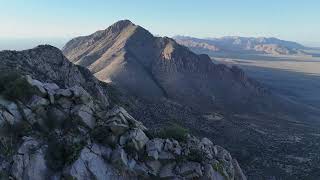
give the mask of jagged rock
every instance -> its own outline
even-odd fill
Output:
[[[6,111],[2,111],[2,113],[0,110],[0,115],[1,125],[5,125],[3,124],[7,123],[11,125],[13,125],[17,123],[16,119],[11,114]]]
[[[111,131],[116,135],[120,135],[127,131],[129,128],[128,121],[127,123],[126,119],[122,119],[121,117],[116,116],[114,117],[113,117],[106,122],[108,127],[110,127]]]
[[[225,177],[224,177],[219,173],[214,170],[212,166],[213,165],[207,164],[205,165],[204,166],[204,171],[203,171],[204,173],[203,178],[202,176],[201,180],[225,180]]]
[[[161,151],[158,156],[158,159],[161,160],[171,160],[175,159],[175,157],[173,153],[165,151]]]
[[[145,145],[149,140],[149,139],[141,129],[134,129],[127,132],[122,136],[120,138],[120,144],[127,144],[127,145],[132,147],[137,151],[139,151],[143,149]]]
[[[13,101],[8,101],[0,97],[0,107],[3,106],[3,107],[7,112],[8,114],[9,112],[10,116],[13,116],[13,119],[9,119],[7,120],[11,120],[13,121],[9,121],[11,125],[13,124],[21,121],[22,117],[19,111],[19,109],[16,103],[12,102]]]
[[[71,97],[72,95],[72,91],[69,89],[60,89],[56,90],[55,94],[57,97],[62,96],[67,97]]]
[[[197,162],[192,162],[188,161],[178,165],[176,168],[177,173],[183,176],[190,178],[200,178],[203,174],[201,168],[201,164]]]
[[[47,90],[47,92],[52,92],[53,94],[56,90],[60,89],[58,85],[54,83],[43,83],[43,88]]]
[[[89,107],[85,105],[77,105],[72,109],[72,113],[77,119],[85,124],[90,128],[93,129],[95,127],[96,121],[93,115],[93,112],[90,107]]]
[[[68,167],[64,170],[64,174],[67,176],[75,178],[78,180],[95,180],[116,179],[124,179],[123,177],[119,176],[117,171],[110,164],[106,163],[102,157],[104,153],[103,152],[101,147],[95,144],[91,147],[87,147],[82,150],[80,154],[80,157],[69,167]]]
[[[159,177],[162,178],[169,179],[173,179],[177,176],[174,172],[174,170],[176,163],[171,163],[164,165],[161,169],[159,173]]]
[[[154,138],[156,139],[149,140],[146,144],[146,149],[148,156],[154,159],[155,160],[157,160],[159,156],[159,153],[162,151],[163,145],[164,140],[159,138]]]
[[[73,104],[73,102],[71,101],[72,100],[65,97],[63,97],[59,98],[56,102],[56,104],[60,105],[60,108],[61,106],[64,110],[68,111],[72,108]]]
[[[164,150],[167,151],[171,152],[177,155],[180,155],[181,153],[181,147],[178,141],[174,140],[172,140],[166,139],[164,143]]]
[[[95,102],[83,88],[74,87],[70,96],[67,90],[59,95],[55,94],[63,90],[52,84],[45,88],[48,92],[47,96],[39,96],[34,94],[29,101],[14,103],[0,98],[0,126],[5,123],[16,124],[16,117],[28,121],[31,128],[19,133],[30,134],[33,138],[25,138],[17,153],[13,148],[13,155],[6,157],[6,161],[0,165],[11,176],[19,180],[32,179],[60,179],[77,178],[78,180],[87,179],[148,179],[152,177],[170,179],[188,179],[219,178],[223,176],[236,180],[244,180],[245,176],[238,164],[225,149],[219,146],[214,146],[210,140],[205,138],[201,140],[193,136],[189,135],[186,142],[173,139],[162,139],[158,138],[150,139],[145,133],[143,124],[132,117],[121,107],[116,107],[111,110],[101,108],[99,103]],[[216,172],[213,167],[205,166],[208,162],[221,166],[223,172]],[[193,162],[189,157],[191,150],[196,152],[195,156],[199,162]],[[53,170],[52,163],[59,163],[60,168]],[[55,100],[49,103],[50,93],[54,94]],[[51,151],[55,144],[57,142],[57,152]],[[199,158],[199,154],[204,152],[204,157]],[[101,129],[97,134],[92,132]],[[210,159],[209,155],[217,159]],[[0,153],[0,162],[3,156]],[[19,139],[15,142],[18,146]],[[13,161],[12,165],[8,162]]]
[[[154,160],[150,161],[147,161],[146,163],[147,167],[149,167],[151,171],[151,175],[152,174],[155,176],[158,174],[161,167],[162,166],[160,161]]]
[[[111,161],[115,166],[120,167],[127,167],[128,163],[128,160],[126,152],[123,150],[125,149],[123,149],[119,147],[120,148],[115,149],[112,153],[111,157]]]
[[[71,88],[70,89],[72,92],[74,97],[79,98],[80,100],[83,104],[87,104],[87,105],[92,103],[92,98],[82,87],[78,86],[74,86]]]
[[[111,118],[117,117],[122,120],[118,121],[120,122],[127,125],[129,124],[133,127],[135,127],[144,131],[148,130],[147,129],[142,123],[136,120],[129,114],[128,113],[124,108],[116,106],[112,109],[106,114],[106,117]]]
[[[44,153],[45,149],[41,146],[37,140],[30,138],[25,138],[24,142],[21,146],[18,151],[18,154],[13,157],[13,161],[12,170],[11,172],[14,178],[18,180],[32,179],[35,180],[42,180],[47,178],[49,174],[49,169],[46,164],[44,156],[45,155]]]
[[[24,77],[26,78],[26,80],[29,84],[37,89],[37,94],[41,95],[43,97],[47,95],[47,92],[43,86],[44,86],[43,83],[37,80],[33,79],[32,78],[32,77],[28,75]]]
[[[232,158],[229,152],[222,147],[220,146],[216,146],[217,150],[217,156],[219,159],[224,161],[229,162],[233,159]]]
[[[46,99],[42,97],[34,95],[35,96],[32,96],[29,103],[28,104],[31,109],[34,110],[42,106],[46,106],[50,104],[50,102]]]

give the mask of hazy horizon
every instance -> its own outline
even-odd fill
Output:
[[[0,48],[3,49],[4,39],[11,44],[18,40],[24,39],[36,39],[42,42],[52,42],[55,46],[61,44],[61,39],[70,39],[77,36],[90,34],[98,30],[104,29],[118,20],[127,19],[147,29],[154,34],[171,37],[175,35],[183,35],[201,38],[206,37],[238,36],[265,37],[274,37],[285,40],[294,41],[307,46],[320,47],[320,24],[316,23],[320,16],[317,9],[320,5],[320,2],[315,0],[300,1],[296,0],[287,0],[279,1],[273,0],[265,2],[249,0],[244,2],[228,0],[226,1],[206,0],[195,3],[176,0],[177,1],[152,1],[142,0],[135,2],[126,0],[121,2],[96,0],[96,1],[81,0],[77,1],[72,0],[68,1],[64,1],[60,0],[54,1],[45,0],[41,1],[31,0],[26,3],[16,0],[0,2],[0,20],[2,26],[0,30]],[[8,44],[7,48],[12,48]]]

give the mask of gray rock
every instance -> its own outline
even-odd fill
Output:
[[[89,107],[85,105],[77,105],[72,109],[72,113],[77,119],[85,124],[90,128],[93,129],[95,127],[96,121],[93,115],[93,112],[90,107]]]
[[[21,121],[22,119],[22,117],[17,104],[11,101],[6,100],[0,97],[0,107],[3,106],[6,111],[12,116],[14,117],[14,121],[13,119],[12,123],[16,123]]]
[[[157,176],[159,172],[162,165],[161,165],[160,161],[154,160],[152,161],[147,161],[146,163],[147,167],[151,170],[151,173],[155,176]]]
[[[165,151],[161,151],[158,156],[158,159],[161,160],[171,160],[175,159],[175,156],[170,152]]]
[[[189,177],[190,178],[200,178],[203,174],[201,168],[201,164],[197,162],[193,162],[189,161],[178,165],[176,169],[176,170],[180,175]]]
[[[0,110],[0,114],[1,124],[4,125],[5,123],[9,123],[7,124],[13,125],[17,123],[16,119],[11,114],[6,111],[2,111],[2,113]]]
[[[75,178],[78,180],[98,180],[115,179],[113,180],[120,179],[125,179],[119,175],[118,174],[117,170],[113,168],[110,164],[106,163],[102,157],[103,152],[103,148],[101,148],[101,146],[94,144],[93,146],[84,148],[81,152],[79,158],[69,167],[68,167],[64,170],[64,174]]]
[[[31,76],[27,75],[25,77],[27,82],[32,86],[36,88],[37,90],[37,94],[42,96],[43,97],[47,95],[47,92],[43,86],[44,86],[43,83],[42,83],[39,81],[31,78]]]
[[[56,89],[55,95],[58,97],[62,96],[67,97],[71,97],[72,95],[72,91],[69,89],[58,89],[57,91]]]
[[[178,141],[174,140],[172,140],[166,139],[164,143],[164,150],[167,151],[171,152],[177,155],[180,155],[181,154],[181,150],[182,150],[180,145]]]
[[[225,177],[223,176],[219,173],[214,170],[211,164],[208,164],[204,165],[204,170],[203,170],[204,172],[203,177],[199,178],[202,180],[225,180]]]
[[[29,107],[33,110],[34,110],[40,107],[49,105],[51,103],[48,100],[42,97],[35,95],[34,94],[31,98],[29,103],[28,104]]]
[[[145,145],[149,140],[149,139],[142,130],[138,129],[134,129],[125,133],[120,139],[120,144],[126,143],[127,145],[132,147],[133,148],[137,151],[139,151],[143,149]]]
[[[35,139],[29,138],[25,138],[24,142],[21,146],[18,151],[18,154],[14,155],[13,160],[12,170],[11,172],[14,178],[18,180],[32,179],[33,180],[42,180],[47,178],[50,172],[46,164],[44,156],[45,156],[44,149],[40,147],[40,144]]]
[[[159,173],[159,177],[161,178],[172,179],[176,177],[176,173],[175,175],[174,171],[176,163],[171,163],[164,165],[161,169]]]
[[[58,85],[54,83],[43,83],[43,87],[49,92],[54,92],[59,89],[60,89]]]
[[[74,97],[79,98],[81,103],[89,105],[87,104],[92,103],[92,98],[89,93],[80,86],[74,86],[69,89],[72,91]]]
[[[121,148],[119,147],[113,151],[111,156],[111,160],[112,164],[113,164],[118,167],[127,167],[128,163],[128,158],[126,152]]]
[[[108,127],[110,127],[111,131],[116,135],[120,135],[127,131],[129,128],[128,122],[127,121],[122,119],[118,117],[112,117],[111,119],[107,120],[107,122],[106,122]]]

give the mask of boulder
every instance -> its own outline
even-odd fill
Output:
[[[82,122],[86,125],[91,129],[93,129],[95,127],[96,121],[93,115],[93,112],[90,107],[89,107],[85,105],[78,105],[74,107],[71,112],[75,117],[77,119]]]
[[[164,143],[164,150],[170,152],[175,153],[173,154],[180,155],[182,150],[182,149],[178,141],[174,140],[172,140],[166,139]]]
[[[35,93],[41,96],[44,97],[47,95],[47,92],[43,86],[44,86],[43,83],[37,80],[31,78],[31,76],[27,75],[25,77],[27,82],[38,91]]]
[[[0,109],[2,105],[3,112],[4,111],[5,111],[10,114],[14,118],[12,122],[10,123],[16,123],[21,121],[22,119],[21,112],[20,114],[19,108],[17,104],[11,101],[6,100],[0,97]]]
[[[128,122],[124,119],[122,119],[119,117],[112,117],[111,119],[107,120],[106,124],[111,130],[115,135],[120,135],[127,131],[129,128]]]
[[[205,166],[204,164],[203,176],[199,179],[204,180],[225,180],[225,177],[221,175],[221,174],[214,170],[211,164],[206,164]]]
[[[124,168],[122,167],[127,167],[128,163],[128,158],[126,152],[121,148],[119,147],[113,151],[111,156],[111,160],[112,164],[113,164],[117,167]]]
[[[79,158],[70,166],[64,169],[64,175],[67,177],[71,177],[78,180],[95,180],[116,179],[125,179],[119,175],[118,174],[117,170],[113,168],[114,167],[110,164],[106,163],[102,157],[104,152],[103,153],[103,148],[101,148],[101,146],[94,144],[93,146],[84,148],[81,152]]]
[[[12,170],[11,172],[14,178],[18,180],[32,179],[33,180],[42,180],[47,178],[50,172],[49,169],[46,164],[45,159],[45,149],[39,145],[41,144],[36,140],[32,138],[25,138],[24,142],[20,147],[17,154],[13,156],[13,161]]]
[[[71,97],[72,95],[72,91],[69,89],[58,89],[57,91],[56,89],[55,96],[58,97],[62,96],[65,97]]]
[[[162,166],[160,161],[154,160],[150,160],[152,161],[148,161],[147,160],[146,165],[151,171],[151,175],[152,174],[155,176],[157,176],[160,170],[161,166]]]
[[[127,131],[124,135],[120,137],[120,144],[122,144],[124,143],[133,148],[137,151],[139,151],[143,149],[145,145],[149,140],[149,139],[142,130],[138,129],[132,129],[134,130]]]
[[[40,107],[49,105],[51,103],[48,100],[42,97],[35,95],[33,95],[30,100],[28,104],[29,108],[32,108],[30,109],[35,110]]]
[[[201,168],[201,164],[197,162],[193,162],[190,161],[179,164],[176,168],[176,172],[182,176],[194,179],[195,178],[200,178],[203,174]]]
[[[175,167],[176,163],[171,163],[164,165],[161,169],[159,173],[159,177],[161,178],[168,179],[173,179],[177,176],[174,172]]]

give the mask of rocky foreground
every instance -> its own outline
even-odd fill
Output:
[[[238,164],[225,149],[212,143],[208,138],[199,139],[186,133],[172,134],[168,131],[162,135],[149,132],[145,126],[131,116],[121,107],[109,105],[92,96],[80,85],[69,87],[60,87],[54,83],[47,83],[36,80],[27,75],[21,75],[10,72],[6,74],[1,73],[0,82],[0,139],[0,179],[34,180],[49,179],[75,179],[79,180],[96,179],[209,179],[219,180],[223,179],[242,180],[246,178]]]

